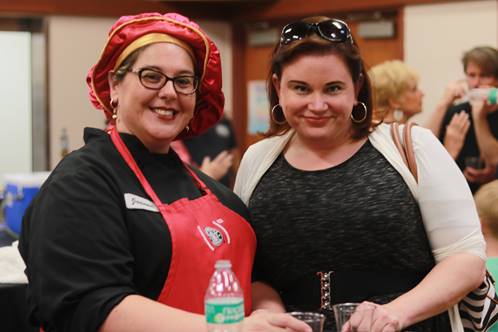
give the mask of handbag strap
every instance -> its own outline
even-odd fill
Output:
[[[412,139],[411,132],[414,123],[408,123],[404,125],[403,132],[403,141],[401,141],[399,133],[399,124],[394,121],[391,125],[391,135],[393,139],[394,143],[400,154],[406,166],[407,166],[417,182],[418,182],[418,177],[417,166],[414,152]]]
[[[486,294],[486,297],[492,301],[495,305],[498,305],[498,297],[496,294],[496,290],[495,293],[493,296],[491,296],[488,294]],[[495,281],[493,277],[490,272],[486,269],[486,278],[493,284],[491,285],[495,285]]]

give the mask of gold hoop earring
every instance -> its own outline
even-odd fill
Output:
[[[352,112],[350,116],[352,121],[353,122],[358,124],[363,122],[366,120],[367,116],[368,113],[366,104],[362,102],[358,102],[357,105],[354,106]],[[357,107],[355,107],[359,105],[361,105],[363,114],[360,118],[355,117],[354,114],[357,109]]]
[[[112,119],[115,120],[117,119],[117,114],[118,100],[116,99],[111,98],[110,103],[110,105],[113,111],[112,115]]]
[[[118,106],[118,100],[113,98],[111,98],[110,101],[110,105],[112,109],[116,109]]]
[[[284,115],[283,110],[280,104],[277,104],[273,106],[270,113],[270,118],[271,116],[272,121],[278,125],[283,125],[287,123]],[[284,119],[282,120],[278,121],[276,114],[274,113],[278,111],[279,109],[281,114],[280,117]]]

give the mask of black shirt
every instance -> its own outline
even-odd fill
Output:
[[[292,167],[281,154],[258,183],[249,201],[253,227],[258,239],[254,270],[254,279],[268,283],[280,293],[288,311],[316,311],[320,306],[320,282],[316,272],[334,271],[331,282],[331,303],[373,301],[379,303],[389,302],[403,293],[386,285],[387,278],[396,280],[401,274],[411,280],[428,272],[435,264],[418,205],[401,176],[377,150],[367,141],[354,156],[337,166],[317,171],[303,171]],[[450,331],[448,318],[445,313],[409,328],[414,331]],[[333,314],[329,311],[323,311],[326,317],[326,329],[335,330]],[[340,281],[344,275],[351,279]],[[390,289],[385,293],[379,289]]]
[[[139,294],[152,299],[157,299],[167,276],[171,255],[171,240],[169,230],[160,213],[125,207],[124,193],[130,193],[149,200],[140,183],[118,152],[106,132],[87,128],[85,132],[85,146],[69,155],[61,161],[41,188],[24,216],[19,248],[27,267],[26,272],[29,280],[28,297],[31,321],[36,324],[42,324],[46,331],[96,331],[116,304],[129,294]],[[184,197],[194,199],[202,194],[172,148],[168,154],[152,154],[134,135],[120,134],[140,168],[162,202],[169,203]],[[244,204],[230,191],[202,173],[195,171],[222,203],[248,220],[248,215]]]
[[[462,171],[465,169],[465,161],[466,157],[480,157],[480,151],[477,142],[473,120],[471,113],[471,106],[469,102],[456,105],[449,108],[444,116],[440,131],[440,141],[444,143],[444,139],[446,132],[446,127],[450,122],[454,114],[464,111],[469,115],[469,120],[472,122],[465,138],[464,143],[460,152],[456,159],[456,162]],[[498,139],[498,111],[486,115],[490,129],[495,138]],[[469,186],[474,193],[479,188],[480,184],[469,182]]]

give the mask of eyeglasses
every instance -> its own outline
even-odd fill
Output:
[[[336,19],[330,19],[317,23],[308,23],[301,21],[294,22],[287,25],[282,29],[280,41],[280,45],[287,45],[295,41],[303,39],[313,32],[322,38],[332,42],[343,42],[349,39],[352,43],[351,33],[347,24],[343,21]]]
[[[193,94],[197,90],[199,81],[197,77],[193,75],[183,75],[174,77],[170,77],[159,71],[149,68],[143,68],[136,71],[130,70],[128,71],[135,74],[138,76],[141,83],[145,88],[153,90],[161,90],[171,79],[175,91],[180,94],[187,95]]]

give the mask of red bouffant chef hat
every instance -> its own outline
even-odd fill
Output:
[[[87,82],[89,89],[90,100],[95,107],[103,110],[108,120],[111,120],[113,111],[110,102],[110,89],[108,81],[108,73],[116,68],[133,49],[135,45],[129,46],[139,39],[145,42],[139,42],[137,48],[157,41],[153,38],[148,38],[143,36],[161,34],[170,36],[174,43],[183,43],[191,50],[190,54],[193,58],[200,78],[194,115],[189,125],[190,130],[182,132],[181,137],[189,137],[198,135],[216,123],[221,117],[223,113],[224,97],[222,89],[221,62],[219,52],[213,41],[201,30],[197,24],[182,15],[174,13],[169,13],[162,15],[158,13],[146,13],[137,15],[121,17],[111,28],[107,42],[98,61],[90,70],[87,76]]]

